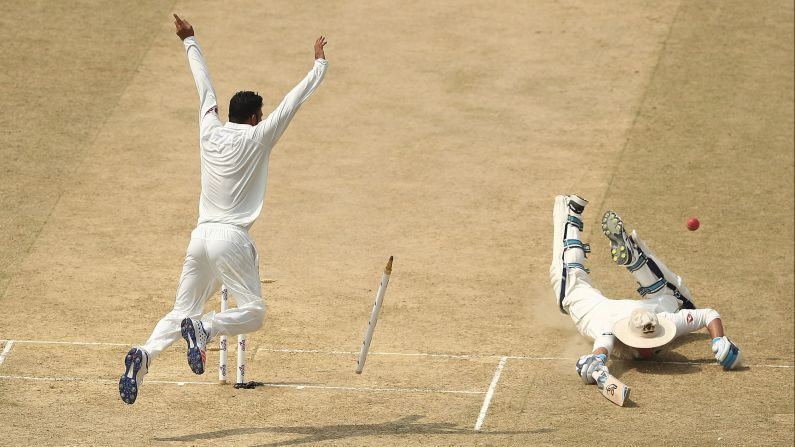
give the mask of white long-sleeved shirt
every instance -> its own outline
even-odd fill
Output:
[[[614,300],[602,298],[587,316],[574,322],[582,334],[594,340],[593,349],[604,348],[610,353],[613,349],[617,339],[612,332],[613,325],[619,320],[629,317],[634,309],[643,307],[656,313],[659,318],[665,318],[674,323],[676,330],[674,339],[703,328],[713,320],[720,317],[719,313],[713,309],[705,308],[690,310],[677,310],[676,297],[664,295],[659,297],[642,300]]]
[[[266,192],[269,157],[272,149],[283,133],[302,103],[307,100],[324,78],[327,67],[326,59],[317,59],[306,77],[288,93],[272,113],[255,126],[228,122],[224,126],[218,117],[217,99],[203,55],[195,37],[188,37],[183,41],[200,100],[199,120],[200,124],[201,188],[198,223],[221,223],[234,225],[247,229],[251,227],[261,212]]]

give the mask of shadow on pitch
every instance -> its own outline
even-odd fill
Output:
[[[705,344],[704,354],[709,353],[709,335],[702,333],[691,333],[675,339],[651,359],[647,360],[614,360],[609,368],[611,373],[618,377],[626,371],[635,370],[641,373],[649,373],[667,375],[677,375],[698,373],[702,370],[702,366],[715,364],[715,360],[711,358],[690,359],[679,353],[673,351],[676,347],[692,343]]]
[[[221,439],[232,436],[266,433],[304,435],[295,439],[255,445],[259,447],[273,447],[297,445],[331,440],[335,440],[369,436],[390,435],[425,434],[447,435],[454,434],[476,434],[471,428],[461,428],[452,423],[439,422],[433,423],[426,423],[418,422],[424,417],[419,415],[410,415],[394,421],[376,424],[358,424],[315,426],[272,427],[259,427],[230,429],[164,438],[154,438],[155,441],[174,441],[189,442],[205,440]],[[488,435],[508,435],[542,433],[556,431],[550,427],[527,431],[490,431],[478,433],[479,436]]]

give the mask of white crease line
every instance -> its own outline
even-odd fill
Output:
[[[546,360],[576,360],[575,358],[557,357],[552,357],[530,356],[506,356],[508,359],[525,360],[545,361]]]
[[[401,356],[432,357],[463,359],[474,359],[505,358],[515,360],[549,361],[566,360],[576,360],[576,358],[560,357],[527,356],[485,354],[456,354],[434,353],[409,353],[387,352],[373,352],[368,355]],[[113,346],[132,346],[132,344],[104,342],[62,341],[36,340],[12,340],[17,344],[40,344],[44,345],[51,344]],[[312,349],[270,348],[260,347],[255,351],[293,353],[309,353],[339,355],[356,355],[356,352],[335,350],[327,351]],[[718,363],[699,362],[653,361],[647,363],[681,365],[692,365],[719,366]],[[794,369],[795,365],[752,364],[743,366],[752,367]]]
[[[93,380],[86,379],[78,377],[46,377],[26,376],[4,375],[0,375],[0,380],[19,380],[42,381],[66,381],[73,382],[84,381],[88,382]],[[94,381],[101,383],[107,383],[116,382],[110,380],[104,379],[94,379]]]
[[[313,353],[322,354],[345,355],[353,355],[358,354],[350,351],[324,351],[313,349],[303,349],[281,348],[266,348],[260,347],[256,349],[256,353],[260,351],[267,352],[292,353]]]
[[[38,340],[16,340],[15,342],[19,344],[54,344],[77,345],[85,345],[108,346],[130,346],[132,345],[120,343],[98,342],[69,341],[60,341]]]
[[[0,354],[0,365],[2,365],[8,355],[11,351],[12,348],[14,344],[14,340],[6,340],[5,345],[3,350]]]
[[[58,382],[62,381],[69,382],[106,383],[117,383],[117,380],[105,379],[90,379],[79,377],[58,377],[34,376],[0,375],[0,380],[17,380],[40,381],[51,381]],[[146,384],[169,384],[184,385],[188,384],[193,385],[214,385],[218,382],[185,381],[146,380]]]
[[[352,387],[323,385],[263,383],[259,386],[279,388],[290,388],[298,390],[307,389],[319,389],[343,391],[375,392],[414,393],[428,393],[451,394],[481,395],[485,393],[481,391],[457,390],[445,390],[418,388],[382,388]],[[90,379],[78,377],[51,377],[29,376],[0,375],[0,380],[14,380],[68,382],[107,383],[117,383],[117,380],[105,379]],[[156,380],[146,380],[145,384],[157,384],[190,385],[219,385],[218,382],[204,381],[178,381]]]
[[[650,360],[652,361],[632,360],[615,359],[611,362],[636,362],[637,365],[683,365],[706,366],[721,366],[719,363],[711,361],[658,361]],[[511,356],[507,356],[508,359],[540,361],[549,360],[567,360],[565,361],[577,360],[574,358],[552,357]],[[747,367],[781,368],[790,369],[795,368],[795,365],[782,365],[760,364],[741,365]]]
[[[759,364],[757,365],[743,365],[741,366],[753,367],[757,367],[776,368],[780,368],[791,369],[795,368],[795,365],[769,365]],[[718,367],[718,364],[713,365]]]
[[[485,420],[487,412],[502,372],[508,359],[506,356],[501,357],[496,369],[492,380],[487,392],[477,420],[474,427],[474,431],[480,431],[481,427]]]
[[[431,353],[410,353],[388,352],[372,352],[368,355],[397,356],[433,357],[462,359],[474,359],[505,358],[513,360],[540,361],[573,361],[577,358],[563,357],[533,356],[499,355],[483,354],[453,354]],[[356,355],[356,352],[346,351],[326,351],[313,349],[271,348],[260,347],[255,351],[286,353],[307,353],[331,355]],[[665,361],[651,361],[646,363],[680,365],[687,365],[720,366],[718,363],[706,362],[687,362]],[[750,367],[784,368],[795,369],[795,365],[778,365],[756,364],[754,365],[743,365]],[[622,360],[612,360],[615,361],[624,361]]]
[[[708,362],[699,362],[691,361],[693,362],[681,361],[651,361],[646,364],[659,364],[682,365],[707,366],[721,366],[719,363],[710,361]],[[758,364],[744,365],[744,364],[740,367],[751,367],[774,368],[779,368],[790,369],[795,368],[795,365],[778,365]]]
[[[457,358],[466,359],[483,357],[484,358],[496,358],[501,356],[495,355],[485,355],[487,356],[473,355],[441,354],[442,353],[409,353],[387,352],[370,352],[369,355],[398,356],[417,356],[430,357]],[[313,349],[270,348],[260,347],[256,351],[286,353],[312,353],[334,355],[357,355],[357,352],[347,351],[339,351],[335,350],[331,351],[325,351]]]
[[[415,356],[436,357],[447,358],[466,359],[483,357],[486,358],[494,358],[499,356],[493,355],[484,356],[474,355],[461,355],[453,354],[431,353],[408,353],[386,352],[373,352],[372,355],[397,356]]]
[[[378,388],[356,387],[333,386],[317,385],[278,384],[265,383],[261,386],[274,387],[286,387],[298,389],[302,389],[306,388],[313,389],[324,389],[350,391],[381,392],[401,392],[424,393],[460,394],[481,395],[485,393],[481,391],[457,390],[444,390],[417,388]]]

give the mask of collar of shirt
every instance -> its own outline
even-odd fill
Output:
[[[224,126],[226,128],[236,129],[243,130],[251,128],[252,126],[248,124],[235,123],[231,122],[227,122]]]

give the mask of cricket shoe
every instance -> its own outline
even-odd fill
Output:
[[[637,250],[634,243],[625,230],[624,223],[615,211],[610,210],[605,213],[602,219],[602,230],[606,237],[610,240],[611,248],[611,255],[612,259],[617,265],[626,266],[630,265],[637,257]]]
[[[121,377],[119,383],[119,391],[122,401],[128,404],[133,404],[137,397],[138,391],[143,382],[144,376],[148,373],[149,359],[148,353],[142,349],[136,348],[132,348],[128,352],[125,358],[125,372]]]
[[[200,375],[204,373],[206,361],[206,347],[209,337],[209,335],[205,329],[201,321],[188,318],[184,318],[181,323],[181,333],[188,346],[187,356],[188,364],[193,372]]]

